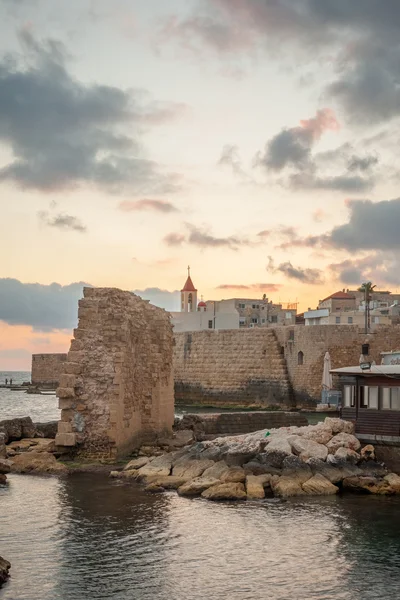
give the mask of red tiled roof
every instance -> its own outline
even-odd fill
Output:
[[[181,291],[184,292],[197,292],[197,290],[194,286],[192,281],[190,275],[189,275],[183,288]]]
[[[342,291],[338,291],[329,296],[320,302],[325,302],[326,300],[333,299],[354,299],[356,298],[352,295]]]

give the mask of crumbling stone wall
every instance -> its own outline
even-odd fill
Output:
[[[331,358],[332,368],[338,368],[347,366],[358,365],[361,352],[361,346],[366,340],[370,345],[370,354],[378,365],[381,361],[380,352],[394,350],[400,347],[400,326],[377,327],[373,333],[366,336],[358,326],[353,325],[334,325],[306,326],[298,325],[291,327],[281,327],[275,328],[275,334],[284,351],[288,372],[293,389],[297,406],[313,405],[321,400],[322,378],[325,352],[329,351]],[[299,352],[303,354],[299,362]]]
[[[108,459],[125,455],[144,441],[152,440],[171,431],[174,418],[174,401],[172,364],[173,342],[172,328],[167,312],[155,307],[131,293],[111,288],[84,288],[84,298],[79,301],[79,323],[74,335],[57,392],[61,414],[56,441],[57,445],[75,447],[78,454],[87,458]]]
[[[255,404],[267,406],[291,406],[292,402],[291,388],[285,361],[272,329],[217,330],[175,334],[174,364],[175,376],[175,402],[183,404],[222,405],[250,405]]]
[[[32,383],[39,386],[55,389],[58,385],[60,376],[63,368],[63,364],[67,359],[67,354],[47,353],[45,354],[33,354],[32,356],[31,379]]]

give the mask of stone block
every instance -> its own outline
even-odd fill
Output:
[[[59,398],[58,403],[58,408],[61,410],[68,409],[72,409],[74,406],[74,399],[72,398]]]
[[[55,441],[55,445],[58,446],[63,446],[72,447],[76,445],[76,435],[73,433],[58,433],[56,436]]]
[[[75,393],[73,388],[64,388],[58,387],[56,393],[58,397],[58,398],[62,399],[69,398],[73,398],[75,397]]]
[[[71,433],[72,433],[72,425],[70,421],[59,421],[58,424],[58,434]]]
[[[71,374],[61,374],[60,376],[59,387],[62,388],[74,388],[76,382],[76,378],[75,375]]]
[[[64,363],[64,367],[63,369],[65,374],[68,374],[77,375],[81,373],[82,369],[81,365],[78,363],[70,362],[68,361]]]

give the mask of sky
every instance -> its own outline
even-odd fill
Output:
[[[190,264],[192,279],[205,300],[234,297],[267,298],[275,302],[299,302],[299,311],[316,306],[319,300],[340,289],[354,289],[367,280],[392,291],[400,290],[400,206],[398,157],[400,105],[400,1],[391,0],[89,0],[0,0],[0,369],[29,369],[31,352],[67,352],[83,285],[115,287],[133,291],[168,310],[179,310],[179,295]]]

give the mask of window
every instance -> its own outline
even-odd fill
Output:
[[[379,387],[360,386],[360,408],[379,409],[378,398],[378,393]]]
[[[383,388],[381,388],[381,406],[383,410],[390,410],[391,406],[391,389],[387,387]]]
[[[353,324],[353,317],[348,317],[348,324]]]
[[[188,303],[191,304],[193,303],[192,294],[193,293],[189,293],[188,299]]]
[[[243,303],[239,303],[239,305],[238,305],[240,309],[243,309],[247,306]]]
[[[277,315],[272,315],[271,318],[271,323],[276,323],[278,322],[278,318]]]
[[[389,315],[389,310],[382,310],[381,313],[383,315]]]
[[[262,321],[262,323],[265,323],[265,318],[263,318]]]
[[[381,406],[382,410],[400,410],[400,387],[386,387],[381,389]]]
[[[288,336],[289,341],[294,341],[294,330],[289,330],[289,338]]]
[[[258,318],[254,317],[256,318],[252,318],[251,322],[255,324],[259,323],[258,322]]]
[[[208,322],[208,328],[211,329],[213,328],[213,322],[214,321],[210,320]]]
[[[303,365],[304,361],[304,355],[302,351],[301,351],[299,352],[298,353],[298,365]]]
[[[339,317],[335,317],[335,322],[336,324],[340,324],[341,320],[341,318]]]
[[[344,407],[349,408],[355,407],[355,386],[353,385],[347,385],[345,386],[344,387]]]

